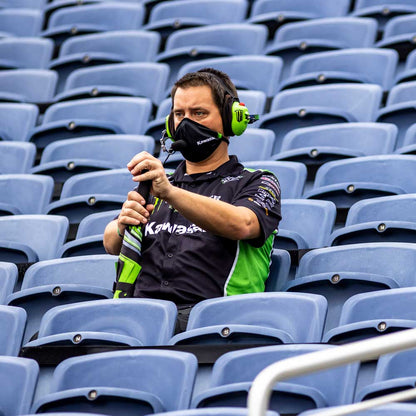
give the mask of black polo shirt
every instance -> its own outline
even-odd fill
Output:
[[[155,199],[155,207],[144,229],[144,235],[142,243],[142,269],[136,281],[134,296],[172,300],[179,306],[193,305],[204,299],[229,295],[264,291],[264,283],[268,275],[274,235],[281,217],[280,208],[280,187],[277,179],[272,173],[265,171],[254,171],[246,169],[240,164],[235,156],[231,156],[229,161],[213,171],[196,175],[187,175],[185,171],[185,161],[181,163],[170,177],[171,183],[177,187],[238,206],[244,206],[254,211],[258,218],[261,228],[261,237],[255,240],[237,241],[218,236],[205,231],[185,218],[165,201]]]

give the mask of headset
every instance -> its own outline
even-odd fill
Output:
[[[200,71],[208,74],[218,80],[224,90],[224,96],[223,105],[220,111],[222,119],[224,135],[226,137],[237,135],[238,136],[244,133],[248,125],[253,123],[259,119],[259,115],[255,114],[251,115],[245,105],[236,97],[233,94],[222,79],[214,73],[202,71]],[[175,130],[173,114],[172,110],[165,120],[165,128],[167,137],[172,139]]]

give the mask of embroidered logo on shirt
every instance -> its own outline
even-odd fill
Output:
[[[229,176],[222,179],[221,182],[223,184],[234,181],[237,181],[243,178],[244,177],[240,175],[238,176]]]
[[[280,187],[278,181],[272,177],[264,176],[261,179],[261,184],[253,198],[248,199],[265,210],[267,216],[270,209],[271,210],[277,202],[277,200],[280,195]]]

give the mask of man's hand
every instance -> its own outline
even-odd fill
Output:
[[[133,157],[131,161],[128,163],[127,167],[133,176],[133,181],[140,182],[150,180],[152,181],[151,194],[162,199],[166,199],[172,190],[173,187],[167,177],[161,161],[147,152],[141,152]],[[145,169],[148,172],[142,173]]]
[[[141,223],[146,224],[149,216],[153,209],[153,205],[149,204],[145,206],[145,201],[139,193],[135,191],[130,191],[127,196],[127,200],[123,204],[121,211],[119,215],[117,223],[119,231],[122,234],[128,225],[133,225],[137,226]]]

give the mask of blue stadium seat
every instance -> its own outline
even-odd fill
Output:
[[[358,17],[369,17],[377,20],[379,32],[383,33],[386,23],[393,17],[404,14],[415,13],[416,11],[416,6],[412,0],[356,0],[354,4],[354,8],[350,15]]]
[[[38,149],[43,149],[51,142],[63,139],[104,134],[142,134],[149,119],[152,107],[151,101],[147,98],[135,97],[104,97],[76,100],[53,104],[46,110],[41,124],[33,129],[30,141],[36,144]]]
[[[368,293],[357,294],[348,299],[342,307],[340,318],[338,325],[324,334],[322,341],[335,344],[344,344],[416,327],[416,317],[413,306],[416,294],[414,285],[413,287],[400,288],[385,290],[381,290]],[[360,367],[359,376],[357,380],[356,393],[360,392],[362,388],[374,382],[377,360],[361,362]]]
[[[64,244],[59,253],[59,257],[71,257],[83,255],[100,254],[106,254],[103,244],[103,236],[105,228],[111,220],[118,216],[120,209],[115,209],[117,210],[106,211],[88,215],[81,220],[78,227],[75,239]]]
[[[262,115],[265,112],[267,104],[267,94],[260,90],[237,90],[238,96],[241,102],[249,109],[250,113]]]
[[[0,176],[0,216],[18,214],[44,214],[48,205],[51,201],[54,186],[54,182],[51,177],[44,175],[20,174],[6,174]]]
[[[327,124],[351,122],[364,122],[375,121],[382,97],[382,90],[380,86],[372,84],[356,84],[340,83],[336,84],[303,87],[290,89],[279,92],[272,100],[269,112],[261,117],[255,127],[271,129],[275,132],[276,138],[273,153],[279,153],[284,135],[296,128]]]
[[[33,128],[35,127],[39,113],[39,109],[35,104],[17,103],[0,103],[0,139],[6,141],[29,141],[30,135]]]
[[[87,412],[89,413],[79,412],[74,412],[70,411],[68,412],[51,412],[47,414],[50,416],[104,416],[101,414],[93,413]],[[32,414],[28,414],[26,415],[22,415],[25,416],[33,416]]]
[[[168,36],[164,50],[156,56],[156,61],[159,62],[169,63],[171,70],[168,86],[173,85],[176,80],[179,69],[186,63],[201,59],[205,59],[226,56],[254,54],[262,54],[266,43],[267,35],[267,29],[265,26],[246,23],[225,23],[223,24],[215,24],[187,29],[182,29],[175,32]]]
[[[402,172],[413,172],[416,168],[416,155],[377,155],[327,162],[318,169],[313,186],[310,190],[304,193],[304,198],[330,200],[334,202],[340,212],[348,210],[352,204],[362,199],[416,192],[416,181]]]
[[[266,160],[270,159],[270,158],[275,136],[271,130],[261,129],[249,128],[240,136],[230,137],[230,143],[228,148],[229,154],[236,154],[240,162]]]
[[[269,275],[265,283],[265,292],[274,292],[281,291],[282,287],[286,284],[289,278],[290,269],[291,265],[291,258],[289,253],[287,250],[279,249],[273,249],[271,257],[271,262],[270,266]]]
[[[278,0],[257,0],[252,3],[249,21],[250,23],[265,24],[269,30],[269,37],[272,38],[279,27],[284,24],[291,22],[328,17],[337,17],[347,15],[350,5],[350,0],[344,0],[333,2],[329,2],[325,0],[320,0],[312,2],[305,0]]]
[[[36,361],[29,358],[0,356],[0,373],[2,389],[0,391],[0,405],[2,412],[5,416],[12,415],[22,415],[30,413],[30,409],[36,388],[39,374],[39,366]]]
[[[327,309],[327,303],[324,297],[320,296],[277,292],[270,293],[255,293],[222,297],[204,300],[196,304],[191,311],[185,332],[175,335],[168,343],[172,345],[241,343],[245,344],[296,343],[319,342],[321,338]]]
[[[401,154],[416,154],[416,123],[414,124],[413,124],[406,130],[401,147],[396,147],[396,149],[394,153]]]
[[[340,83],[340,82],[363,83],[373,83],[381,86],[385,94],[394,84],[394,80],[398,59],[398,54],[395,50],[372,48],[349,48],[339,50],[327,51],[318,53],[306,54],[295,59],[290,69],[290,73],[288,77],[280,86],[281,90],[289,88],[300,87],[312,85]]]
[[[55,71],[40,69],[14,69],[10,70],[4,70],[0,71],[0,101],[11,102],[25,102],[38,104],[43,103],[48,103],[52,101],[55,94],[55,90],[57,82],[57,74]]]
[[[413,38],[416,27],[416,22],[415,15],[413,12],[412,14],[397,16],[390,19],[389,20],[384,27],[382,39],[375,44],[375,47],[393,49],[397,51],[399,55],[399,62],[398,71],[400,72],[405,61],[410,52],[415,49]],[[416,10],[415,6],[412,7]]]
[[[149,98],[156,107],[165,96],[168,78],[170,69],[168,65],[159,63],[149,62],[131,62],[129,63],[120,63],[105,65],[100,65],[87,68],[75,69],[68,77],[63,92],[59,94],[55,97],[55,101],[65,101],[75,99],[108,96],[132,96]]]
[[[416,263],[416,245],[409,243],[362,243],[316,249],[304,254],[299,263],[295,278],[287,284],[284,290],[292,292],[302,292],[320,294],[326,297],[328,301],[328,313],[324,333],[338,325],[341,309],[346,300],[356,294],[386,289],[415,286],[414,268]]]
[[[101,414],[93,413],[87,412],[89,413],[79,412],[74,412],[68,411],[70,412],[51,412],[47,414],[50,416],[104,416]],[[32,414],[27,414],[29,415],[23,415],[26,416],[32,416]]]
[[[54,371],[52,382],[52,392],[38,399],[32,407],[32,412],[68,411],[86,411],[124,416],[134,414],[139,416],[163,411],[184,409],[188,409],[198,365],[196,357],[190,353],[178,351],[147,349],[138,350],[106,352],[79,357],[70,358],[60,363]]]
[[[416,99],[415,100],[416,86],[416,81],[410,81],[395,85],[390,91],[389,96],[388,94],[386,105],[379,110],[377,116],[377,121],[379,122],[394,123],[398,128],[398,132],[396,146],[398,148],[402,147],[407,130],[414,123]]]
[[[249,1],[245,0],[185,0],[183,1],[174,3],[166,2],[159,2],[154,5],[150,12],[147,24],[142,27],[146,30],[157,31],[162,36],[163,42],[174,31],[189,28],[214,24],[233,23],[243,22],[245,20],[249,5]]]
[[[38,339],[25,344],[25,347],[37,347],[47,345],[104,345],[149,346],[166,345],[174,333],[177,310],[176,305],[172,302],[167,300],[130,298],[131,299],[107,299],[81,302],[55,307],[46,312],[42,318],[39,329]]]
[[[280,360],[315,351],[320,351],[338,347],[329,345],[305,344],[295,344],[291,345],[266,346],[225,353],[217,359],[213,367],[210,385],[206,390],[196,396],[192,401],[192,407],[232,406],[246,407],[247,394],[252,382],[259,372],[268,366]],[[297,414],[303,410],[352,403],[358,369],[358,362],[345,366],[332,368],[327,370],[304,375],[277,383],[273,388],[269,408],[277,411],[281,414]]]
[[[362,388],[356,395],[356,402],[381,396],[386,394],[414,388],[416,380],[415,373],[415,367],[416,349],[410,349],[409,350],[401,351],[380,356],[378,360],[374,378],[374,382]]]
[[[50,309],[56,306],[84,301],[113,298],[112,286],[116,276],[114,266],[117,257],[109,255],[93,255],[91,256],[83,256],[64,259],[56,259],[45,261],[40,261],[30,266],[25,273],[20,290],[13,293],[7,298],[7,305],[16,306],[26,309],[27,314],[27,323],[23,343],[27,343],[38,330],[42,316]]]
[[[416,411],[416,404],[410,403],[389,403],[391,404],[382,405],[363,411],[355,413],[356,416],[388,416],[392,415],[399,416],[414,416]],[[321,409],[303,412],[298,416],[313,416],[311,415],[322,413]],[[335,407],[326,410],[337,410]]]
[[[18,174],[29,173],[35,161],[36,153],[36,147],[33,143],[23,142],[0,141],[0,174]],[[1,113],[1,105],[0,107],[0,115]]]
[[[69,226],[67,218],[55,215],[33,214],[15,215],[0,216],[0,261],[5,261],[19,263],[34,262],[56,258],[58,251],[66,240]]]
[[[74,6],[61,8],[52,12],[49,16],[46,29],[41,34],[42,37],[49,38],[54,41],[55,46],[59,48],[63,41],[73,36],[117,30],[133,30],[140,29],[143,25],[145,10],[143,5],[139,3],[131,4],[125,3],[101,2],[91,4],[87,4],[82,7]]]
[[[100,33],[96,33],[70,38],[63,42],[60,48],[58,57],[50,62],[49,68],[57,71],[59,75],[59,80],[57,88],[58,93],[62,92],[65,83],[68,76],[73,70],[89,66],[107,64],[127,62],[151,62],[155,60],[160,44],[160,36],[158,33],[141,30],[132,30],[128,31],[109,31]]]
[[[38,37],[26,37],[20,38],[14,37],[0,38],[0,69],[47,69],[52,57],[54,47],[54,43],[49,39],[45,39]]]
[[[268,170],[275,174],[279,181],[281,188],[281,198],[301,198],[306,182],[307,170],[305,165],[298,162],[276,161],[263,161],[253,161],[245,162],[244,165],[247,168]]]
[[[18,8],[37,9],[42,10],[47,2],[47,0],[1,0],[0,5],[1,8]]]
[[[300,128],[289,131],[285,136],[282,141],[280,152],[270,157],[275,160],[284,160],[304,163],[308,167],[309,179],[313,179],[318,168],[324,163],[335,160],[361,156],[366,156],[382,154],[392,154],[395,147],[398,129],[394,124],[386,123],[364,122],[357,122],[353,123],[339,123]]]
[[[47,210],[48,214],[63,215],[68,218],[70,224],[79,224],[82,219],[88,215],[99,212],[107,211],[115,209],[120,209],[128,193],[136,187],[136,183],[132,181],[132,176],[126,167],[121,169],[112,169],[75,175],[69,178],[64,184],[61,192],[60,199],[50,204]]]
[[[149,136],[139,135],[107,134],[109,135],[90,136],[71,139],[59,140],[52,142],[46,146],[42,154],[39,165],[35,166],[31,169],[31,173],[42,174],[52,176],[56,182],[63,183],[70,177],[77,174],[109,169],[124,168],[134,155],[142,151],[147,151],[152,154],[155,146],[154,140]]]
[[[384,290],[354,295],[346,301],[342,308],[339,324],[334,328],[325,334],[322,340],[323,342],[340,343],[350,342],[416,327],[416,314],[413,306],[416,299],[416,286],[396,289]]]
[[[284,61],[284,65],[282,73],[282,80],[285,80],[289,74],[290,68],[295,59],[300,56],[309,53],[348,48],[364,48],[373,47],[375,43],[377,34],[377,24],[376,20],[368,18],[357,18],[347,16],[343,17],[323,18],[316,18],[305,21],[288,23],[279,28],[270,44],[265,48],[264,53],[267,55],[279,55]]]
[[[18,269],[16,264],[9,262],[0,262],[0,305],[5,304],[8,296],[14,291],[18,278]]]
[[[170,112],[172,104],[172,100],[169,96],[160,102],[157,108],[156,113],[154,118],[147,123],[144,134],[152,136],[154,138],[155,142],[159,143],[159,141],[162,135],[162,132],[165,128],[165,121],[166,117]]]
[[[243,408],[225,407],[216,407],[212,408],[191,409],[171,412],[166,412],[154,414],[154,416],[247,416],[247,409]],[[265,416],[279,416],[278,412],[267,411]]]
[[[404,66],[403,70],[398,73],[395,79],[395,84],[398,84],[403,82],[414,81],[416,80],[416,51],[414,50],[409,53],[404,64]]]
[[[91,4],[101,3],[104,0],[83,0],[81,3],[77,0],[53,0],[47,4],[44,8],[45,20],[47,22],[51,14],[56,10],[67,7],[71,7],[75,6],[80,7]],[[157,0],[123,0],[123,3],[132,3],[137,4],[139,3],[145,6],[145,21],[147,19],[152,7],[157,3]]]
[[[378,242],[415,242],[416,232],[416,193],[410,194],[395,195],[361,200],[352,205],[348,212],[346,220],[345,226],[339,228],[333,232],[327,241],[328,245],[334,246],[339,245],[355,243]]]
[[[289,199],[285,198],[281,200],[282,219],[279,224],[279,229],[274,241],[274,247],[287,250],[296,250],[320,248],[326,246],[329,237],[334,227],[336,215],[336,205],[329,201],[297,199]]]
[[[40,36],[40,34],[43,22],[43,14],[41,10],[31,9],[12,9],[6,8],[0,10],[0,36],[5,37],[11,36],[22,37],[35,37]]]
[[[200,69],[210,67],[220,70],[228,74],[238,90],[259,90],[264,92],[267,97],[272,97],[277,94],[283,62],[281,58],[277,56],[267,56],[259,54],[257,55],[246,55],[230,56],[199,60],[185,64],[178,70],[178,79],[189,72],[194,72]]]
[[[110,221],[117,217],[121,210],[110,210],[112,211],[107,211],[93,214],[89,215],[82,220],[79,226],[78,231],[78,235],[80,238],[94,235],[103,234],[106,226]]]
[[[0,356],[13,356],[17,357],[19,355],[24,331],[26,323],[26,317],[27,315],[24,309],[5,305],[0,305],[0,319],[2,323],[2,330],[0,333]],[[3,410],[2,404],[0,399],[0,406]]]

